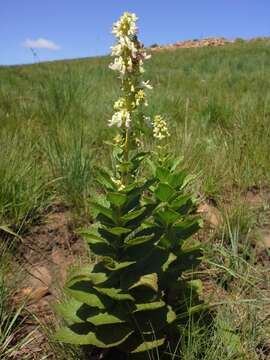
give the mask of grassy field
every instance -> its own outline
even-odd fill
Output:
[[[156,90],[149,96],[149,116],[160,113],[167,118],[171,131],[169,146],[175,153],[183,155],[186,167],[195,175],[194,190],[204,204],[208,204],[205,228],[200,235],[205,246],[205,261],[200,273],[205,282],[205,297],[212,293],[213,322],[210,327],[198,325],[191,320],[187,328],[187,338],[179,340],[179,349],[170,349],[172,359],[196,360],[237,359],[267,359],[270,354],[270,289],[269,276],[270,192],[269,188],[270,172],[270,43],[268,39],[246,43],[237,43],[218,48],[184,49],[167,52],[153,52],[153,56],[146,66],[147,75]],[[93,181],[93,167],[98,164],[110,162],[110,151],[104,140],[110,140],[110,131],[107,126],[107,121],[112,114],[112,105],[118,94],[118,81],[108,67],[109,57],[96,58],[0,68],[0,229],[2,258],[9,259],[0,269],[0,328],[0,359],[16,359],[15,353],[6,355],[4,345],[8,337],[2,329],[2,324],[7,323],[6,317],[12,312],[11,319],[20,316],[6,305],[15,279],[6,284],[1,280],[10,263],[15,262],[16,246],[8,249],[13,236],[6,232],[15,232],[22,239],[60,204],[71,213],[73,228],[92,219],[89,210],[89,199],[98,190]],[[72,349],[67,355],[60,346],[51,345],[49,359],[84,358]],[[17,331],[18,321],[14,320],[8,331]],[[160,354],[153,354],[152,359],[162,358]],[[151,145],[151,138],[146,133],[146,141]],[[267,244],[262,244],[261,239],[266,239]]]

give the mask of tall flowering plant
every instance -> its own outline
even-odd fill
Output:
[[[152,119],[153,136],[159,144],[153,154],[143,151],[140,139],[140,130],[143,122],[150,119],[143,115],[142,107],[147,106],[146,90],[151,88],[150,82],[142,79],[144,71],[143,64],[149,57],[137,37],[136,16],[126,12],[112,28],[118,42],[112,47],[113,62],[109,67],[118,73],[121,84],[122,95],[114,104],[115,112],[109,122],[109,127],[115,127],[118,131],[113,143],[113,169],[102,168],[97,171],[97,180],[106,191],[106,198],[91,202],[97,216],[95,224],[89,229],[82,232],[92,252],[97,258],[96,264],[74,270],[64,288],[70,300],[58,306],[58,310],[66,321],[67,325],[58,331],[57,337],[60,341],[80,345],[91,345],[99,349],[111,359],[110,349],[126,355],[127,358],[145,358],[146,353],[156,348],[162,349],[177,340],[182,324],[184,327],[188,316],[199,309],[197,295],[201,287],[199,281],[183,275],[198,265],[201,252],[200,245],[190,237],[201,227],[200,220],[193,214],[196,207],[192,196],[185,190],[190,179],[184,170],[179,170],[180,160],[171,156],[162,144],[170,134],[165,120],[159,114]],[[149,165],[151,175],[143,176],[143,164]]]

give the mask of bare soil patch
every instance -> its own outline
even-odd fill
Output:
[[[32,354],[30,359],[40,359],[43,355],[48,354],[48,340],[42,327],[50,324],[50,328],[55,322],[55,317],[53,309],[53,305],[58,302],[61,296],[61,291],[66,280],[68,268],[77,261],[79,257],[85,256],[85,246],[83,240],[74,232],[73,223],[70,212],[66,208],[58,207],[51,213],[47,215],[42,224],[34,226],[31,230],[22,240],[19,250],[22,265],[26,271],[26,275],[22,282],[22,287],[15,296],[16,302],[26,298],[26,311],[32,315],[27,320],[22,330],[25,336],[34,330],[34,340],[27,345],[18,355],[17,359],[23,358],[23,354]]]

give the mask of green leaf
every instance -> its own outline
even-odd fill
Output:
[[[75,283],[79,281],[88,281],[93,284],[98,284],[102,283],[107,280],[107,277],[105,273],[98,273],[92,272],[93,266],[85,266],[83,267],[74,269],[70,274],[69,278],[66,284],[67,287],[70,287]]]
[[[145,159],[147,154],[149,153],[146,152],[140,152],[136,154],[131,160],[132,166],[133,164],[132,169],[132,171],[135,172],[138,168],[143,160]]]
[[[142,182],[140,181],[134,181],[126,186],[125,187],[122,191],[125,193],[129,193],[133,191],[135,190],[133,189],[139,188],[142,184]]]
[[[178,249],[174,250],[175,255],[176,254],[177,258],[169,267],[167,271],[168,275],[173,277],[173,273],[178,274],[178,276],[184,271],[191,270],[200,263],[202,255],[202,251],[200,247],[194,247],[184,251]]]
[[[117,257],[116,256],[115,250],[111,245],[105,238],[100,236],[97,230],[99,229],[94,229],[93,231],[92,229],[88,231],[86,230],[80,230],[78,233],[85,239],[89,246],[89,247],[94,254],[100,256],[105,256],[113,258]]]
[[[78,301],[74,299],[71,299],[70,301],[60,304],[55,305],[55,308],[57,312],[58,313],[69,323],[77,323],[84,322],[84,320],[77,315],[78,310],[83,306],[83,303]]]
[[[182,189],[188,185],[190,183],[197,179],[198,176],[196,175],[189,175],[187,176],[186,176],[182,185]]]
[[[106,309],[106,304],[104,300],[99,294],[97,296],[97,292],[94,293],[92,288],[88,289],[87,286],[89,287],[89,284],[81,282],[78,283],[73,285],[74,288],[67,288],[65,289],[66,293],[75,299],[88,305],[92,307],[95,307],[102,310]]]
[[[116,324],[117,328],[113,327],[113,325],[101,326],[99,331],[89,330],[92,328],[86,324],[76,324],[69,327],[64,327],[57,331],[55,338],[59,341],[76,345],[90,345],[95,346],[99,348],[108,348],[117,346],[124,342],[134,331],[129,328],[123,324]],[[102,329],[103,334],[99,334]]]
[[[202,226],[202,220],[199,218],[190,218],[192,219],[187,219],[180,222],[174,225],[172,229],[175,233],[176,238],[180,239],[178,240],[183,240],[187,239],[192,235],[198,231]]]
[[[175,189],[178,190],[182,188],[186,177],[187,176],[185,171],[183,170],[179,171],[181,172],[175,172],[171,174],[169,179],[168,181],[171,186]]]
[[[181,218],[179,214],[175,211],[171,209],[168,207],[164,207],[160,209],[154,214],[155,220],[158,220],[158,222],[167,227],[171,225]]]
[[[121,220],[126,223],[127,222],[132,220],[135,219],[143,214],[146,210],[146,209],[147,208],[143,207],[139,209],[134,211],[131,211],[121,217]]]
[[[177,258],[177,256],[172,253],[170,253],[168,258],[166,262],[162,265],[162,269],[165,273],[166,271],[169,267]]]
[[[184,241],[183,241],[181,246],[181,250],[183,253],[187,253],[195,251],[201,249],[201,244],[198,240],[192,239],[188,239]]]
[[[132,157],[131,161],[140,162],[144,159],[145,159],[146,155],[150,154],[148,153],[150,152],[147,152],[143,151],[145,152],[139,152],[137,153]]]
[[[110,314],[107,312],[103,313],[100,313],[97,315],[86,318],[88,319],[86,320],[96,326],[112,324],[117,324],[126,322],[125,321],[117,316]]]
[[[193,314],[197,314],[196,313],[205,311],[209,309],[209,306],[207,304],[203,303],[189,307],[188,308],[188,314],[189,316]]]
[[[142,304],[136,304],[136,308],[133,313],[142,311],[155,310],[163,307],[167,304],[164,301],[160,300],[161,301],[150,302]]]
[[[128,267],[132,265],[136,264],[136,261],[132,261],[118,262],[113,260],[109,258],[104,258],[103,260],[104,266],[108,269],[112,271],[117,271]]]
[[[116,188],[116,184],[113,182],[112,177],[110,173],[105,171],[104,169],[99,168],[98,170],[97,168],[96,179],[102,186],[109,190],[115,190]]]
[[[158,278],[157,273],[151,273],[153,274],[149,274],[141,276],[139,280],[128,289],[132,289],[141,286],[149,287],[150,288],[156,292],[158,292]]]
[[[199,279],[193,279],[195,280],[191,280],[187,282],[188,289],[189,287],[192,293],[193,292],[195,294],[199,295],[199,296],[203,294],[203,284],[201,280]]]
[[[171,167],[171,171],[175,171],[175,170],[182,161],[183,161],[184,157],[182,156],[175,158],[172,163]]]
[[[134,350],[131,352],[134,353],[146,352],[148,351],[156,348],[163,345],[165,341],[165,338],[160,339],[151,341],[145,342],[140,345]]]
[[[127,195],[119,192],[109,192],[107,195],[107,200],[112,204],[118,208],[122,207],[125,203],[127,200]]]
[[[98,292],[111,298],[118,301],[127,300],[135,301],[133,300],[135,300],[131,295],[127,293],[123,293],[121,289],[111,288],[105,288],[95,287],[95,288]]]
[[[171,306],[168,306],[167,319],[167,323],[170,324],[176,320],[176,315],[174,311],[173,311]]]
[[[118,227],[111,227],[113,228],[106,227],[105,230],[110,233],[117,236],[121,236],[121,235],[130,233],[132,230],[128,228]]]
[[[136,237],[135,238],[127,239],[123,242],[126,244],[126,248],[131,247],[133,246],[142,244],[151,240],[152,240],[155,234],[152,234],[152,235]]]
[[[139,326],[141,332],[151,332],[155,334],[157,334],[162,330],[164,329],[176,319],[176,315],[175,313],[170,306],[165,306],[155,309],[133,312],[133,315],[136,321],[138,322]]]
[[[222,342],[222,345],[227,355],[228,353],[228,358],[233,359],[244,359],[243,355],[244,353],[244,349],[242,344],[241,339],[236,329],[233,328],[228,322],[228,321],[219,320],[218,327],[219,335]]]
[[[166,183],[170,174],[170,171],[164,167],[158,166],[156,169],[156,177],[160,180],[158,181]]]
[[[155,175],[156,171],[156,166],[154,162],[149,158],[146,159],[148,160],[146,160],[152,173],[152,175]]]
[[[159,183],[159,184],[156,190],[155,189],[155,194],[157,198],[161,201],[166,202],[170,200],[170,199],[175,193],[174,189],[169,185],[164,183]]]
[[[99,236],[97,232],[94,232],[90,230],[80,230],[78,233],[84,238],[85,238],[88,244],[92,244],[103,243],[109,244],[105,239]]]
[[[188,209],[192,208],[193,204],[193,200],[190,194],[184,195],[181,194],[181,195],[176,198],[176,199],[172,201],[170,205],[173,209],[178,211],[182,209],[184,207],[188,207]]]
[[[96,202],[92,202],[90,203],[93,208],[97,211],[113,221],[114,221],[114,218],[112,210]]]

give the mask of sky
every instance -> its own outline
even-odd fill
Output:
[[[111,31],[112,23],[116,21],[124,11],[135,12],[139,19],[140,39],[148,46],[155,43],[165,44],[183,40],[216,36],[221,36],[231,39],[238,37],[249,38],[260,36],[270,36],[270,0],[0,0],[0,65],[32,63],[38,60],[45,61],[103,55],[110,53],[110,47],[114,41]]]

